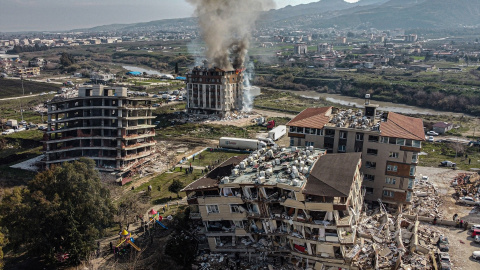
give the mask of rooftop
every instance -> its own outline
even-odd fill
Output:
[[[298,188],[299,190],[303,188],[307,180],[310,171],[318,158],[327,152],[322,149],[314,149],[313,147],[303,148],[293,147],[285,148],[273,147],[270,149],[264,149],[252,152],[248,157],[246,155],[233,157],[220,165],[208,174],[187,186],[183,191],[190,191],[200,189],[204,189],[215,188],[219,185],[230,186],[251,185],[260,184],[273,186],[280,184]]]
[[[321,129],[325,127],[336,127],[354,129],[361,131],[371,131],[381,133],[381,136],[401,138],[416,140],[425,140],[424,136],[423,123],[422,119],[406,116],[392,112],[383,112],[372,109],[378,106],[370,103],[366,108],[372,108],[371,112],[374,113],[374,116],[365,116],[365,110],[361,109],[354,110],[352,109],[345,110],[332,107],[310,108],[305,109],[286,125],[290,126]]]
[[[321,156],[311,171],[306,185],[302,193],[318,196],[337,197],[348,197],[350,192],[350,188],[352,184],[358,164],[361,159],[361,153],[343,153],[339,154],[329,154]]]

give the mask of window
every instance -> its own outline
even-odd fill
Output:
[[[398,158],[399,154],[398,152],[390,152],[389,155],[390,158]]]
[[[371,135],[369,135],[369,140],[368,138],[369,142],[378,142],[379,140],[379,136]]]
[[[291,132],[295,132],[296,131],[296,127],[292,126],[290,126],[289,131]]]
[[[407,192],[407,196],[406,201],[409,202],[411,201],[412,193],[413,192]]]
[[[374,175],[366,174],[364,174],[364,180],[367,181],[374,181],[375,177]]]
[[[311,146],[313,147],[314,146],[314,142],[311,142],[305,141],[305,145],[306,147]]]
[[[243,221],[241,220],[236,220],[234,221],[233,221],[236,228],[244,228],[243,223]]]
[[[296,127],[296,132],[299,133],[303,133],[304,132],[304,128],[302,127]]]
[[[388,184],[394,185],[396,184],[396,180],[395,178],[387,177],[385,183]]]
[[[310,128],[305,128],[305,134],[310,134]]]
[[[315,135],[317,131],[317,129],[313,128],[311,128],[310,131],[309,135],[310,134]]]
[[[338,152],[345,152],[346,150],[346,146],[344,145],[339,145],[338,148]]]
[[[240,213],[239,205],[232,204],[231,206],[230,204],[230,209],[231,213]]]
[[[362,133],[356,133],[356,140],[359,141],[363,141],[364,139],[364,134]]]
[[[413,179],[409,179],[408,182],[408,188],[411,189],[413,188],[414,180]]]
[[[367,169],[368,168],[376,168],[376,162],[366,161],[365,165]]]
[[[378,150],[376,149],[372,149],[368,148],[367,151],[367,155],[376,155],[378,154]]]
[[[207,211],[207,213],[219,213],[218,205],[206,205]]]
[[[415,153],[412,155],[412,163],[417,163],[418,161],[418,155],[419,154]]]
[[[387,171],[390,171],[397,172],[398,168],[396,165],[387,165]]]
[[[396,144],[396,138],[389,137],[388,143],[391,144]]]
[[[290,146],[294,146],[294,138],[291,138],[290,141]]]
[[[416,140],[414,140],[412,144],[412,146],[417,148],[421,148],[421,142]]]
[[[340,138],[342,139],[346,139],[347,137],[347,132],[341,131],[340,134]]]
[[[388,143],[389,139],[388,137],[381,137],[381,143]]]
[[[323,136],[323,129],[317,129],[317,135]]]
[[[410,169],[410,176],[415,176],[416,166],[411,166]]]
[[[399,138],[397,138],[396,143],[397,145],[401,145],[401,146],[405,145],[405,139]]]
[[[394,197],[394,193],[393,191],[385,190],[383,192],[383,196],[388,197]]]
[[[374,190],[373,188],[369,187],[365,187],[365,194],[373,194]]]
[[[327,129],[325,131],[325,136],[328,137],[334,137],[335,133],[335,130]]]

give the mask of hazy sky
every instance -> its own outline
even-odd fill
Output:
[[[8,32],[17,31],[66,30],[118,23],[124,23],[145,22],[162,19],[186,17],[193,15],[193,7],[184,0],[0,0],[0,32]],[[277,4],[277,8],[289,5],[295,5],[305,3],[316,2],[313,0],[274,0]],[[348,2],[356,2],[356,0],[345,0]]]

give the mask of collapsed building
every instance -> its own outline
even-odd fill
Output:
[[[132,97],[128,96],[126,87],[108,87],[100,85],[79,88],[78,96],[70,98],[57,98],[48,103],[48,129],[46,133],[46,141],[45,162],[47,167],[52,165],[75,160],[85,156],[94,160],[98,169],[105,172],[114,173],[118,178],[127,176],[131,170],[150,160],[155,148],[156,143],[154,139],[155,131],[151,120],[156,117],[152,115],[151,100],[147,97]]]
[[[364,110],[341,109],[332,107],[312,108],[305,109],[287,124],[290,146],[312,146],[326,149],[327,153],[342,153],[361,152],[363,161],[361,171],[364,175],[363,184],[366,192],[365,201],[375,202],[380,199],[383,203],[393,206],[410,204],[412,200],[412,195],[421,145],[425,138],[422,119],[409,117],[393,112],[381,112],[377,110],[378,105],[370,104],[367,98]]]
[[[239,69],[229,70],[225,70],[218,68],[194,67],[191,72],[187,74],[187,112],[197,114],[215,114],[221,117],[226,117],[233,111],[240,111],[243,107],[243,70]]]
[[[350,262],[344,258],[349,253],[356,241],[356,232],[363,203],[361,164],[361,153],[337,154],[328,154],[323,150],[311,147],[303,148],[291,147],[283,148],[274,147],[268,150],[263,149],[255,151],[250,155],[232,157],[204,176],[184,188],[190,209],[190,218],[198,224],[199,239],[204,240],[200,247],[215,253],[235,253],[241,256],[286,259],[291,263],[303,267],[315,267],[319,269],[332,267],[350,269]]]

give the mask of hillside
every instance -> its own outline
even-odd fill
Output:
[[[464,26],[475,26],[480,24],[480,18],[478,15],[480,11],[480,0],[391,0],[379,6],[369,9],[340,15],[323,21],[318,20],[310,26],[316,26],[329,27],[335,25],[339,27],[354,27],[366,29],[372,27],[380,29],[405,28],[442,29],[461,28]]]
[[[284,27],[293,26],[298,28],[307,27],[315,28],[330,27],[365,29],[371,28],[384,29],[402,28],[409,29],[419,28],[428,29],[449,29],[462,28],[466,26],[480,26],[480,0],[361,0],[355,3],[349,3],[342,0],[322,0],[317,2],[293,6],[289,6],[276,10],[271,10],[265,13],[260,22],[261,26],[269,26]],[[195,18],[182,18],[178,19],[161,20],[142,23],[128,24],[115,24],[95,27],[88,29],[78,29],[73,31],[93,32],[112,31],[134,32],[148,30],[160,30],[174,32],[196,28]]]

